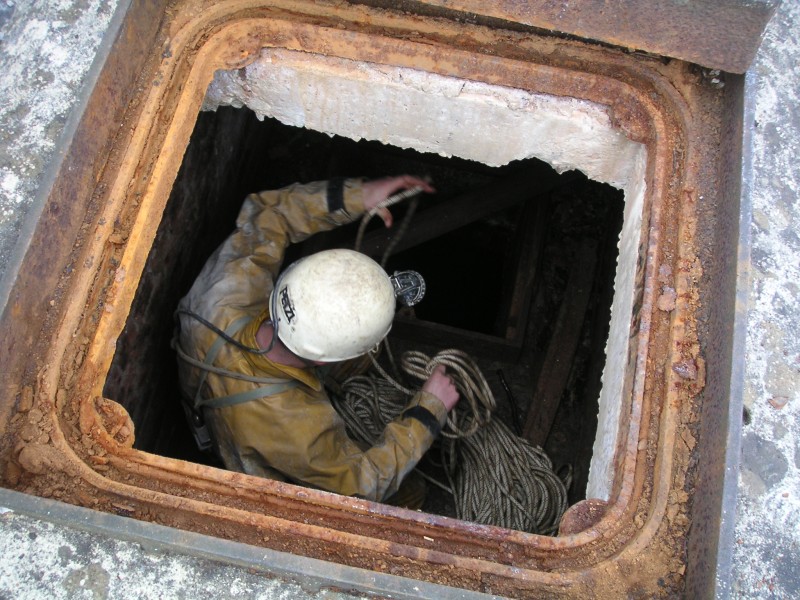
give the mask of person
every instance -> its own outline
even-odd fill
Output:
[[[363,255],[344,266],[334,255],[319,253],[296,263],[280,274],[293,282],[274,291],[287,246],[318,232],[346,224],[375,209],[388,228],[392,223],[391,211],[378,205],[396,192],[417,187],[428,193],[435,190],[421,178],[406,175],[370,181],[351,179],[293,185],[283,189],[248,195],[240,211],[235,230],[212,255],[178,307],[179,331],[176,337],[182,390],[198,423],[207,425],[212,445],[227,469],[382,502],[393,496],[434,440],[460,395],[442,366],[434,371],[398,417],[386,426],[381,440],[367,449],[348,438],[344,423],[331,405],[317,367],[367,352],[387,334],[394,311],[394,297],[390,309],[372,310],[375,305],[387,306],[386,298],[374,303],[374,293],[385,294],[386,283],[379,283],[377,292],[365,292],[364,278],[382,279],[368,270],[381,267]],[[300,287],[310,294],[320,315],[310,326],[296,328],[293,323],[309,323]],[[344,339],[355,333],[361,335],[360,342]]]

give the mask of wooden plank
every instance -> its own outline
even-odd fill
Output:
[[[572,175],[559,175],[554,171],[550,171],[543,175],[540,170],[526,170],[490,186],[459,196],[425,210],[421,208],[415,216],[412,225],[394,249],[393,254],[423,243],[493,214],[521,202],[533,200],[537,197],[548,196],[553,189],[572,180]],[[384,250],[395,234],[394,230],[378,229],[364,236],[361,251],[372,257],[380,257]]]
[[[390,335],[402,339],[420,343],[440,349],[457,348],[473,356],[504,362],[515,361],[520,351],[518,344],[498,337],[412,318],[396,316]]]
[[[532,444],[543,446],[552,427],[560,401],[567,383],[575,353],[577,349],[594,280],[596,261],[596,242],[585,240],[580,245],[570,273],[564,297],[547,350],[529,409],[523,434]]]
[[[504,294],[504,304],[500,312],[501,326],[497,331],[504,331],[506,340],[521,340],[525,334],[530,306],[533,286],[537,275],[539,259],[546,222],[545,214],[547,202],[536,202],[526,204],[517,233],[513,278],[508,289]]]
[[[581,428],[574,445],[571,449],[571,459],[573,466],[573,484],[570,490],[570,500],[577,501],[585,498],[590,464],[597,432],[599,401],[602,388],[602,376],[606,361],[606,347],[610,324],[610,315],[614,292],[614,276],[619,252],[617,242],[622,218],[620,213],[620,222],[615,222],[613,218],[606,219],[605,237],[598,248],[598,285],[593,288],[593,308],[590,304],[589,313],[594,315],[591,325],[591,357],[580,398],[582,415],[580,419]]]

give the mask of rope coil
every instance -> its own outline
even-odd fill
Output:
[[[554,472],[552,463],[542,449],[517,436],[500,420],[492,418],[496,403],[490,388],[480,369],[467,354],[459,350],[445,350],[431,358],[420,352],[405,352],[401,358],[402,372],[417,380],[425,381],[437,365],[445,364],[462,398],[450,415],[443,430],[440,448],[443,468],[448,481],[444,484],[421,472],[427,480],[452,494],[454,498],[457,517],[463,520],[546,535],[554,535],[567,505],[567,489],[570,483],[569,473],[562,479]],[[388,374],[373,357],[374,373],[349,378],[342,386],[342,395],[332,395],[333,402],[354,439],[373,445],[381,436],[386,425],[400,414],[415,391],[401,384]]]

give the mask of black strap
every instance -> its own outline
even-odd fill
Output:
[[[344,209],[344,178],[332,178],[327,183],[327,200],[328,212],[332,213]]]
[[[419,405],[416,405],[405,410],[402,414],[402,418],[414,418],[423,424],[431,433],[435,437],[437,437],[441,431],[441,426],[434,414],[424,407]]]

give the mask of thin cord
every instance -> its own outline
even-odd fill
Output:
[[[224,340],[241,350],[251,353],[261,355],[266,354],[271,351],[274,346],[277,335],[276,331],[273,332],[272,340],[267,348],[263,349],[250,347],[232,337],[200,315],[187,309],[177,309],[175,312],[176,321],[179,314],[184,314],[195,320],[216,334]]]
[[[416,186],[397,193],[389,197],[364,214],[360,223],[354,246],[355,250],[360,251],[363,238],[367,225],[374,215],[378,213],[382,208],[387,208],[404,200],[415,196],[424,190],[421,186]],[[404,232],[404,228],[395,235],[395,240],[399,239]]]
[[[171,345],[176,352],[178,358],[195,367],[205,371],[230,378],[245,381],[261,384],[275,383],[283,380],[276,378],[264,378],[255,376],[251,376],[205,363],[185,353],[178,342],[176,338],[173,338]]]
[[[404,217],[401,223],[390,242],[385,249],[380,265],[385,269],[387,263],[394,249],[405,234],[411,222],[419,203],[419,198],[415,196],[410,200],[408,208]]]

